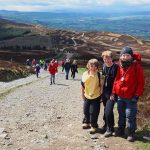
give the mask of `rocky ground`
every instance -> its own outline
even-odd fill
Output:
[[[64,73],[58,73],[56,77],[56,85],[50,85],[48,73],[43,71],[40,78],[36,79],[35,74],[29,77],[24,79],[20,79],[9,83],[0,83],[0,87],[1,93],[6,92],[0,98],[0,150],[72,150],[121,150],[136,150],[137,148],[136,143],[129,143],[126,139],[115,137],[108,138],[104,138],[102,134],[96,132],[96,135],[92,136],[89,134],[88,130],[83,130],[81,126],[82,119],[83,115],[82,110],[82,106],[83,102],[80,97],[80,80],[81,76],[78,74],[75,80],[70,79],[65,81],[65,77]],[[99,118],[99,125],[102,126],[102,116],[103,112],[101,111]]]

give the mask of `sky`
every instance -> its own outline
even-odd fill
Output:
[[[45,12],[49,11],[66,10],[79,10],[83,11],[87,10],[100,11],[98,10],[105,11],[109,11],[114,10],[118,11],[125,10],[123,11],[130,10],[134,11],[140,10],[149,11],[150,9],[150,0],[32,0],[0,0],[0,10],[7,10],[24,11],[28,11]]]

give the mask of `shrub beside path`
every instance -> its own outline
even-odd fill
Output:
[[[0,83],[0,90],[8,90],[14,88],[0,97],[0,150],[72,150],[128,150],[133,150],[137,149],[136,143],[130,143],[124,139],[116,137],[104,138],[102,134],[97,133],[95,137],[91,136],[87,130],[83,130],[81,126],[83,114],[82,111],[82,106],[83,102],[80,97],[80,80],[81,76],[78,74],[75,80],[70,79],[65,81],[65,75],[62,73],[58,73],[56,77],[56,85],[50,85],[49,79],[49,75],[47,72],[43,72],[40,78],[36,79],[35,74],[27,78],[14,81],[10,83]],[[102,116],[103,112],[101,111],[99,118],[99,125],[102,126]]]

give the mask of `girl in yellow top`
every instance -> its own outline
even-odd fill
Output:
[[[90,132],[91,134],[95,133],[97,128],[98,128],[98,124],[97,123],[100,110],[100,103],[101,87],[100,78],[100,74],[98,71],[99,63],[97,59],[90,59],[87,64],[87,68],[88,70],[83,73],[81,84],[82,84],[81,90],[82,96],[82,98],[84,101],[83,111],[84,113],[83,126],[82,124],[83,129],[87,129],[90,128]]]

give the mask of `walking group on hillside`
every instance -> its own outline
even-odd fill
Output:
[[[103,127],[98,130],[102,133],[104,133],[104,137],[108,137],[113,135],[114,131],[114,127],[115,123],[113,109],[116,102],[119,116],[118,124],[118,128],[115,133],[115,136],[124,137],[125,135],[126,121],[127,123],[127,140],[131,142],[135,141],[135,132],[137,128],[136,122],[137,108],[137,104],[139,97],[143,94],[144,86],[144,76],[143,69],[140,64],[141,58],[139,54],[134,52],[130,47],[124,47],[121,51],[120,56],[119,63],[117,64],[113,62],[113,56],[111,51],[103,51],[102,56],[104,62],[102,72],[102,74],[99,73],[99,63],[97,59],[92,59],[88,61],[87,66],[87,71],[83,72],[81,83],[81,93],[83,101],[83,110],[84,116],[82,125],[83,129],[89,129],[91,134],[97,133],[98,129],[98,118],[100,111],[100,102],[102,102],[104,106],[104,113],[103,117],[104,123]]]

